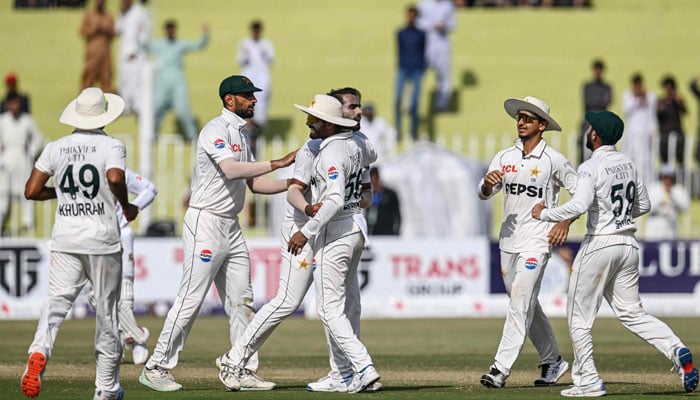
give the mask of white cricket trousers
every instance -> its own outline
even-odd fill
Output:
[[[671,361],[675,347],[683,346],[682,342],[666,324],[644,311],[639,295],[639,246],[633,233],[626,234],[586,236],[583,241],[574,261],[572,274],[570,278],[567,308],[567,314],[574,355],[572,375],[574,385],[579,386],[592,384],[599,379],[593,358],[592,327],[604,296],[620,321],[626,328],[656,348]]]
[[[550,256],[549,253],[510,253],[501,251],[501,270],[506,290],[509,296],[509,304],[501,340],[495,358],[494,366],[506,376],[510,375],[511,369],[521,352],[527,338],[529,336],[541,359],[541,364],[555,363],[560,353],[552,327],[548,319],[544,313],[538,299],[542,277]]]
[[[313,273],[317,305],[320,318],[326,330],[329,341],[329,352],[331,356],[331,369],[335,367],[341,374],[358,373],[373,362],[366,348],[359,338],[359,322],[357,327],[353,327],[348,312],[360,314],[359,295],[355,300],[353,285],[357,285],[357,270],[364,245],[364,237],[361,231],[352,231],[348,228],[348,235],[338,237],[337,232],[340,222],[332,222],[330,230],[337,231],[330,235],[328,226],[322,229],[315,241],[315,256],[316,268]],[[352,296],[356,304],[348,304],[348,296]],[[347,372],[348,366],[353,369]],[[351,220],[347,223],[352,226]]]
[[[121,293],[118,305],[120,327],[123,338],[131,338],[138,344],[145,345],[147,339],[144,333],[138,325],[133,312],[134,294],[133,288],[134,276],[134,235],[132,229],[128,226],[121,229],[122,257],[122,280]]]
[[[303,300],[313,280],[313,252],[309,244],[305,245],[300,253],[295,256],[287,250],[290,235],[299,230],[296,226],[286,222],[282,227],[281,250],[282,261],[280,267],[280,276],[278,289],[275,297],[262,307],[229,352],[229,356],[238,366],[244,366],[250,357],[258,351],[280,323],[297,309]]]
[[[95,344],[96,376],[95,382],[96,390],[116,394],[120,387],[119,372],[122,348],[119,338],[117,304],[120,293],[121,271],[121,253],[91,255],[51,251],[48,297],[43,304],[34,339],[27,353],[40,352],[50,359],[58,332],[69,310],[87,282],[92,282],[96,302],[95,306],[96,314]]]
[[[194,323],[203,301],[213,282],[218,292],[225,310],[229,317],[230,339],[232,347],[255,315],[253,304],[253,293],[250,278],[250,264],[248,250],[237,218],[233,219],[220,217],[203,210],[189,207],[185,215],[183,230],[183,246],[184,256],[182,277],[177,297],[168,313],[156,347],[146,365],[150,369],[156,366],[167,369],[172,369],[177,365],[180,352]],[[249,361],[246,367],[252,371],[257,371],[258,361],[256,353]]]

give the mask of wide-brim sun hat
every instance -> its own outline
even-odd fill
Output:
[[[505,100],[504,107],[508,114],[515,119],[518,112],[522,110],[530,112],[547,121],[548,122],[546,130],[562,131],[561,127],[550,115],[550,107],[542,100],[531,96],[527,96],[522,99],[518,98],[510,98]]]
[[[344,127],[354,127],[359,123],[355,120],[342,117],[342,103],[333,96],[319,94],[315,95],[310,107],[302,106],[298,104],[294,104],[294,106],[302,111],[319,119],[325,121]]]
[[[97,129],[105,126],[117,119],[122,113],[124,109],[124,101],[120,96],[110,93],[104,93],[101,89],[94,87],[83,89],[79,96],[69,103],[62,113],[59,119],[61,123],[81,129]]]

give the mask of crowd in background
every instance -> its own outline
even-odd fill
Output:
[[[157,135],[164,116],[170,109],[174,112],[181,133],[189,142],[196,137],[200,127],[191,111],[183,60],[186,53],[206,49],[210,28],[204,22],[201,37],[194,41],[177,38],[177,20],[167,20],[163,27],[164,37],[153,41],[152,18],[147,7],[147,0],[122,0],[119,14],[115,18],[107,11],[104,0],[96,0],[87,5],[79,30],[85,41],[85,59],[80,88],[98,85],[107,93],[115,89],[126,101],[126,112],[139,116],[144,112],[141,89],[149,59],[154,63],[153,129]],[[419,127],[434,115],[458,111],[455,101],[459,87],[451,82],[451,32],[456,29],[456,14],[458,7],[525,6],[591,6],[591,1],[579,0],[560,1],[554,0],[422,0],[406,6],[405,24],[396,31],[397,65],[392,124],[380,115],[381,105],[366,103],[363,108],[363,130],[377,146],[379,154],[377,166],[381,167],[382,160],[397,155],[397,144],[405,138],[420,140]],[[681,123],[688,111],[683,86],[672,74],[661,77],[659,95],[649,89],[642,72],[633,72],[630,77],[630,87],[619,95],[605,79],[605,62],[599,59],[592,62],[592,78],[584,84],[582,94],[583,112],[607,110],[615,97],[620,95],[626,127],[621,149],[633,159],[648,186],[660,185],[658,213],[671,221],[687,210],[690,196],[700,197],[699,177],[685,174],[691,161],[686,159],[686,136]],[[0,222],[5,228],[13,203],[22,206],[21,231],[27,232],[34,227],[33,206],[26,204],[21,191],[34,159],[44,142],[43,135],[32,118],[28,94],[18,91],[18,74],[10,72],[5,76],[6,92],[1,106],[3,114],[0,120],[0,181],[4,183],[0,192]],[[271,69],[275,59],[274,43],[263,36],[263,21],[254,20],[249,24],[250,36],[239,41],[236,57],[241,73],[250,77],[263,91],[258,98],[255,117],[248,120],[248,132],[252,144],[268,124],[270,94],[274,93]],[[427,70],[435,73],[435,89],[430,94],[430,106],[425,115],[420,115],[419,106],[422,96],[422,81]],[[14,7],[69,6],[85,6],[85,1],[29,1],[17,0]],[[118,37],[118,80],[114,86],[110,47]],[[583,141],[586,124],[581,123],[578,164],[588,157]],[[697,78],[689,82],[688,89],[700,104],[700,89]],[[700,162],[700,139],[692,154],[695,162]],[[668,229],[677,234],[677,226]],[[403,89],[411,85],[410,94]],[[408,124],[401,121],[408,115]]]

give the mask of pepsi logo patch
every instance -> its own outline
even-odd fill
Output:
[[[214,142],[214,146],[218,149],[222,149],[225,147],[225,143],[224,140],[220,139],[216,139]]]
[[[211,261],[213,254],[212,256],[212,251],[208,249],[205,249],[201,251],[200,255],[200,259],[201,261],[206,263]]]
[[[328,170],[328,177],[330,180],[334,180],[338,177],[339,173],[337,169],[333,166],[331,166]]]
[[[535,258],[527,258],[525,262],[525,268],[529,270],[532,270],[536,268],[538,263],[538,260]]]

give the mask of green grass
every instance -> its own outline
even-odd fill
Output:
[[[489,390],[479,384],[479,378],[488,369],[499,341],[503,319],[441,319],[437,320],[363,320],[362,332],[363,338],[381,375],[385,388],[384,393],[362,395],[390,399],[461,399],[466,397],[484,399],[550,399],[559,397],[559,391],[571,383],[570,374],[565,375],[557,386],[546,388],[534,388],[531,383],[538,377],[538,358],[532,345],[528,342],[516,364],[504,390]],[[251,399],[288,399],[316,397],[327,399],[346,398],[347,394],[313,395],[304,390],[306,383],[324,375],[328,368],[326,348],[320,322],[295,317],[283,322],[263,348],[260,355],[260,375],[277,383],[279,388],[271,392],[249,393],[228,393],[218,381],[213,359],[228,348],[227,325],[223,318],[208,317],[198,319],[173,373],[186,390],[174,393],[157,393],[136,382],[142,367],[122,363],[121,380],[128,399],[229,399],[233,397]],[[594,328],[595,358],[600,374],[607,384],[608,396],[621,399],[654,398],[679,398],[685,395],[676,374],[669,371],[670,362],[653,348],[624,329],[616,319],[598,319]],[[50,399],[90,398],[94,386],[93,319],[67,321],[61,329],[53,356],[44,375],[41,398]],[[35,326],[35,321],[3,321],[0,327],[0,391],[2,399],[22,399],[19,381]],[[669,324],[691,349],[699,351],[700,343],[697,333],[700,324],[697,319],[666,319]],[[571,362],[571,345],[564,319],[553,319],[553,323],[564,357]],[[149,347],[153,348],[163,320],[153,317],[143,317],[138,320],[152,331]]]
[[[694,43],[700,42],[700,31],[697,26],[700,4],[697,0],[597,0],[593,9],[459,9],[457,30],[452,35],[453,51],[452,78],[458,93],[460,107],[457,113],[436,116],[437,140],[449,145],[457,135],[467,142],[471,136],[514,136],[513,123],[502,108],[504,98],[534,95],[546,100],[564,131],[564,144],[572,140],[582,118],[581,86],[591,75],[591,60],[600,56],[607,62],[606,76],[614,88],[612,110],[620,112],[622,92],[628,88],[632,72],[643,72],[649,89],[659,94],[661,76],[672,72],[691,112],[682,120],[688,137],[695,140],[698,119],[697,104],[687,86],[690,79],[700,74]],[[202,124],[219,113],[221,107],[216,88],[223,77],[239,71],[234,59],[238,41],[248,34],[249,21],[258,17],[265,22],[264,34],[276,45],[277,61],[273,69],[273,88],[270,117],[291,122],[288,135],[300,141],[308,135],[303,114],[293,107],[293,103],[307,104],[314,94],[345,85],[359,87],[365,101],[374,101],[378,113],[391,121],[395,72],[395,32],[404,22],[404,10],[407,0],[358,0],[350,2],[315,0],[258,0],[246,3],[208,0],[165,0],[149,2],[155,15],[154,38],[162,37],[162,23],[169,18],[178,19],[180,37],[198,39],[202,21],[210,22],[212,35],[208,49],[187,55],[185,61],[193,111]],[[31,94],[33,112],[41,128],[52,140],[70,131],[58,122],[59,113],[78,92],[84,45],[77,32],[83,10],[15,11],[7,0],[0,15],[0,74],[10,70],[18,72],[21,89]],[[158,202],[169,201],[168,212],[178,206],[187,177],[175,177],[171,187],[162,187]],[[133,117],[123,117],[107,129],[111,134],[128,134],[136,140],[137,125]],[[420,108],[421,116],[428,116],[428,93],[435,83],[432,73],[427,73]],[[689,227],[700,224],[700,203],[694,202],[691,222],[682,228],[682,237],[693,236]],[[174,117],[167,117],[162,132],[175,131]],[[138,146],[129,155],[128,164],[137,169]],[[492,156],[481,151],[476,154],[463,154],[487,162]],[[499,207],[495,207],[494,232],[498,232]],[[119,1],[107,2],[110,9],[116,13]],[[580,237],[585,229],[574,227],[574,233]],[[471,77],[468,85],[462,82],[466,73]],[[158,168],[171,171],[170,165]],[[268,153],[264,158],[281,155]]]

